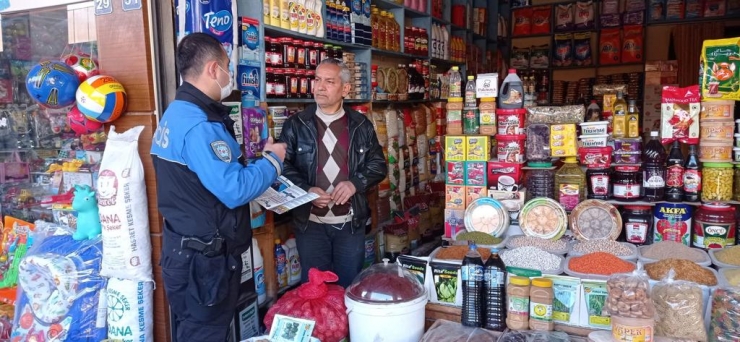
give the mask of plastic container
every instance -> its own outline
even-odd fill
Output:
[[[636,138],[622,138],[620,139],[614,139],[614,152],[642,152],[642,139]]]
[[[603,135],[608,134],[608,121],[597,121],[595,122],[584,122],[579,124],[581,128],[581,132],[582,136]]]
[[[618,152],[614,152],[614,164],[640,164],[642,155],[641,152],[624,152],[620,151]]]
[[[497,147],[497,158],[499,162],[522,163],[525,158],[525,143],[526,135],[496,135]]]
[[[574,255],[572,256],[570,255],[565,258],[564,263],[564,273],[570,276],[579,278],[583,279],[594,280],[608,280],[609,276],[594,274],[590,274],[582,273],[570,270],[569,265],[570,259],[578,256]],[[635,269],[637,267],[636,263],[632,260],[625,260],[635,265]]]
[[[711,141],[715,141],[722,142],[728,141],[732,139],[734,135],[734,126],[724,122],[712,121],[710,122],[701,122],[700,129],[700,134],[701,144]]]
[[[733,246],[736,244],[735,236],[736,231],[735,208],[728,205],[716,204],[703,204],[695,213],[693,221],[693,246],[698,248],[707,249],[715,249]]]
[[[575,157],[569,157],[565,159],[564,164],[555,174],[555,187],[554,191],[556,200],[563,206],[566,211],[570,211],[574,209],[576,205],[586,199],[587,187],[586,176],[578,164]]]
[[[631,342],[651,342],[655,341],[654,331],[655,321],[654,319],[627,318],[616,316],[611,316],[612,330],[612,336],[616,341]]]
[[[589,168],[594,168],[598,169],[605,168],[609,168],[611,164],[612,158],[612,154],[613,148],[609,146],[604,147],[583,147],[578,149],[581,164]]]
[[[495,135],[497,132],[497,124],[496,107],[495,98],[482,98],[478,107],[479,108],[480,130],[480,134],[487,135]]]
[[[702,189],[701,198],[702,202],[726,202],[732,200],[733,190],[733,165],[729,163],[704,163],[702,171]]]
[[[735,265],[724,263],[718,260],[717,256],[715,254],[720,251],[722,250],[720,249],[709,249],[708,253],[711,260],[712,264],[720,269],[720,273],[722,268],[740,268],[740,265]]]
[[[554,198],[554,180],[555,172],[553,168],[536,168],[528,170],[528,176],[526,181],[527,187],[526,195],[528,200],[539,197]]]
[[[530,315],[529,326],[531,330],[548,331],[552,331],[554,328],[554,324],[552,314],[552,308],[554,296],[553,286],[553,282],[551,279],[543,278],[536,278],[531,280],[530,295]]]
[[[607,147],[607,142],[609,135],[605,134],[603,135],[597,135],[587,136],[581,135],[579,136],[580,142],[581,147]]]
[[[735,101],[730,101],[726,100],[724,101],[705,101],[701,102],[700,122],[703,126],[705,120],[712,120],[721,121],[725,123],[729,123],[733,121]]]
[[[510,276],[506,291],[507,311],[506,325],[509,329],[518,330],[526,330],[529,326],[529,319],[530,285],[530,279],[524,277],[514,276]]]
[[[425,308],[428,298],[426,289],[418,280],[416,276],[394,263],[390,263],[384,258],[383,263],[375,264],[359,274],[348,288],[345,297],[350,329],[350,340],[355,341],[373,341],[377,340],[401,342],[420,340],[424,332],[425,316]]]
[[[505,109],[516,109],[523,108],[523,103],[524,91],[522,82],[516,73],[516,69],[509,69],[506,77],[500,87],[498,99],[498,108]]]
[[[541,124],[530,124],[527,129],[525,148],[526,150],[526,159],[530,167],[542,166],[547,167],[552,164],[551,160],[550,137],[551,137],[549,125]]]
[[[646,264],[653,263],[659,261],[659,260],[652,259],[644,257],[642,255],[644,249],[649,247],[651,246],[639,246],[638,248],[637,246],[638,254],[638,261],[643,262],[641,263]],[[705,251],[703,251],[704,260],[700,262],[695,262],[700,266],[707,267],[711,266],[712,262],[712,261],[709,256],[709,254]]]
[[[733,155],[733,146],[731,142],[702,142],[699,147],[699,158],[701,162],[731,162]]]
[[[634,245],[630,243],[624,242],[620,242],[620,244],[628,248],[632,251],[632,254],[625,256],[620,256],[614,255],[623,260],[634,262],[637,261],[638,257],[637,247]],[[568,257],[575,257],[584,255],[586,254],[577,252],[572,248],[571,247],[569,254],[568,252]]]
[[[499,109],[496,110],[497,127],[499,135],[511,135],[524,134],[525,132],[524,126],[525,122],[526,109]]]

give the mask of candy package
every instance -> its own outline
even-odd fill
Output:
[[[574,15],[573,6],[572,2],[567,4],[560,4],[556,6],[556,31],[565,31],[572,30],[574,25]]]
[[[565,34],[559,34],[555,35],[555,46],[553,62],[553,66],[571,66],[573,62],[573,36],[570,32]]]
[[[601,65],[614,64],[620,64],[620,58],[621,42],[620,35],[621,33],[619,29],[603,29],[601,33],[599,45],[599,54],[600,52],[599,60]]]
[[[580,32],[574,34],[574,53],[575,65],[582,66],[587,66],[592,65],[591,37],[591,32]]]
[[[622,46],[621,63],[633,63],[642,62],[643,56],[643,26],[632,26],[624,28],[624,36],[622,40]]]
[[[533,12],[531,8],[522,8],[511,11],[514,18],[513,23],[513,28],[512,35],[516,36],[529,35],[531,34],[531,20]]]
[[[576,29],[586,29],[594,27],[594,5],[593,1],[587,1],[579,1],[576,3],[574,21]]]
[[[546,34],[550,33],[551,25],[551,15],[552,7],[548,5],[549,6],[540,6],[532,8],[531,30],[530,34]]]
[[[662,91],[661,112],[661,142],[664,144],[669,144],[676,140],[688,144],[697,144],[699,141],[699,116],[701,109],[700,97],[698,86],[694,85],[686,88],[682,88],[671,86],[664,86]]]

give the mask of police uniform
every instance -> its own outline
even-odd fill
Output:
[[[276,179],[282,170],[282,161],[270,151],[245,167],[239,145],[233,136],[233,122],[229,117],[229,108],[211,99],[189,83],[184,83],[178,90],[176,97],[164,114],[155,133],[151,151],[157,179],[158,208],[164,219],[164,227],[161,265],[165,289],[176,326],[175,342],[196,341],[225,341],[237,302],[242,263],[241,256],[251,245],[250,209],[249,202],[264,192]]]

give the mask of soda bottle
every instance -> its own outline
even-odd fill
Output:
[[[666,187],[666,201],[679,202],[683,200],[684,191],[683,189],[684,165],[683,167],[684,161],[679,142],[674,141],[668,156],[667,166]]]
[[[470,75],[467,77],[467,81],[465,89],[464,105],[465,107],[474,108],[477,106],[476,95],[476,85],[474,80],[474,76]]]
[[[470,327],[483,327],[483,319],[482,315],[483,311],[484,267],[481,256],[477,251],[476,245],[472,243],[463,261],[461,269],[462,291],[462,315],[461,319],[462,325]]]
[[[453,66],[450,72],[450,97],[462,97],[462,79],[461,75],[457,66]]]
[[[666,152],[658,137],[658,131],[653,131],[650,133],[651,139],[647,144],[643,152],[643,188],[646,200],[652,202],[660,201],[664,199],[666,181],[665,183],[666,173],[665,165],[666,157]]]
[[[491,249],[491,254],[484,267],[484,281],[485,295],[484,299],[485,309],[485,319],[484,328],[497,331],[504,331],[506,328],[506,300],[505,296],[506,292],[506,268],[501,258],[499,257],[497,249]]]
[[[684,165],[683,184],[684,200],[691,202],[698,202],[700,197],[701,189],[701,171],[699,167],[699,162],[697,154],[697,149],[696,145],[689,145],[689,150],[687,158]]]

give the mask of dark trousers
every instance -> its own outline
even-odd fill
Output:
[[[364,241],[365,237],[364,228],[356,230],[353,235],[349,222],[339,230],[340,225],[321,224],[309,221],[306,231],[295,229],[296,242],[302,269],[302,282],[307,282],[309,269],[316,268],[322,271],[333,271],[339,278],[338,284],[347,288],[362,269],[365,257]]]
[[[213,305],[204,305],[200,303],[197,287],[193,285],[194,270],[205,268],[191,265],[198,256],[191,254],[187,257],[183,254],[168,255],[164,253],[161,263],[164,287],[174,322],[174,330],[173,342],[222,342],[227,341],[231,322],[234,316],[238,297],[241,272],[241,261],[235,263],[229,262],[229,266],[224,265],[225,269],[221,273],[210,269],[210,277],[225,277],[219,286],[212,288],[211,294],[219,293],[218,297],[224,297]],[[196,279],[209,276],[207,268],[195,275]],[[212,281],[219,283],[217,278]]]

